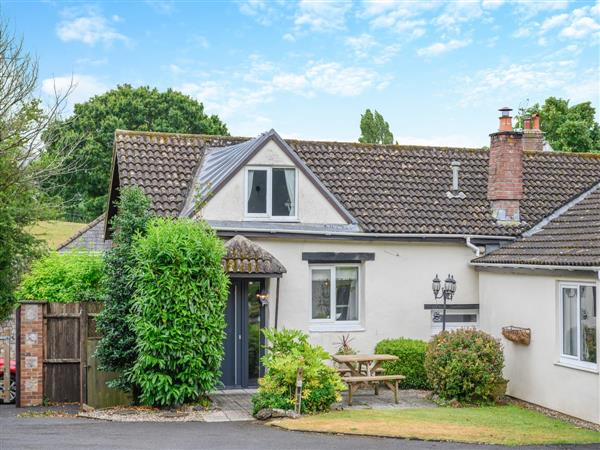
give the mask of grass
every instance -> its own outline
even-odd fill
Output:
[[[299,419],[282,419],[271,423],[277,426],[290,430],[397,437],[427,440],[452,441],[468,443],[519,445],[568,444],[583,444],[600,443],[600,432],[580,428],[560,420],[548,417],[538,412],[511,405],[510,406],[455,408],[427,408],[396,410],[350,410],[303,417]]]
[[[50,249],[56,249],[59,245],[65,241],[86,225],[87,224],[79,223],[60,221],[41,221],[31,227],[29,231],[36,237],[45,241]]]

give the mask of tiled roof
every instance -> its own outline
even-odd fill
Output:
[[[600,183],[582,196],[542,226],[540,231],[474,260],[473,263],[498,264],[556,265],[561,266],[589,266],[600,267]]]
[[[257,244],[241,235],[237,235],[226,242],[225,247],[227,252],[223,260],[223,266],[226,272],[230,274],[282,274],[286,272],[285,267],[272,255]]]
[[[153,211],[160,215],[173,216],[178,215],[182,208],[194,173],[202,158],[206,147],[206,136],[198,135],[163,133],[137,132],[117,130],[115,134],[115,145],[119,176],[121,186],[134,185],[141,187],[147,195],[151,198]],[[221,146],[229,145],[233,142],[227,138],[211,138]]]
[[[103,214],[97,218],[57,247],[58,252],[63,252],[76,249],[81,249],[91,251],[106,251],[111,247],[112,243],[110,240],[104,240],[104,224],[105,214]]]
[[[334,196],[358,221],[363,231],[380,233],[456,234],[518,236],[563,205],[600,181],[600,155],[580,154],[565,154],[554,152],[524,152],[524,197],[521,204],[522,223],[518,226],[500,226],[491,216],[487,198],[488,150],[472,149],[285,140]],[[121,185],[138,184],[151,197],[155,211],[165,215],[177,215],[182,209],[193,178],[207,149],[230,146],[244,142],[246,138],[121,131],[117,131],[115,141]],[[460,162],[460,188],[465,198],[448,198],[447,193],[451,189],[453,160]]]

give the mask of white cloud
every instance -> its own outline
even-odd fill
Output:
[[[145,4],[147,4],[156,12],[162,14],[167,14],[167,15],[172,13],[175,7],[175,2],[172,0],[146,0]]]
[[[274,88],[277,89],[300,92],[305,89],[308,83],[307,78],[302,74],[298,74],[285,73],[281,74],[278,74],[273,77],[272,83]]]
[[[425,57],[431,57],[440,55],[444,53],[468,46],[473,42],[469,39],[461,40],[453,39],[447,42],[441,42],[435,43],[427,47],[421,48],[417,50],[417,55]]]
[[[70,12],[64,13],[69,17],[59,23],[56,31],[59,39],[65,42],[79,41],[88,45],[93,45],[99,42],[106,44],[110,44],[114,41],[122,41],[127,43],[129,41],[126,36],[116,31],[109,21],[96,10],[90,8],[85,15],[72,16]],[[113,17],[113,22],[117,22],[121,19],[115,21]]]
[[[306,72],[306,76],[311,84],[312,88],[332,95],[349,96],[354,96],[359,95],[367,89],[373,86],[379,78],[376,72],[368,68],[356,67],[344,67],[337,63],[321,63],[310,66]]]
[[[346,13],[351,9],[351,3],[346,1],[323,1],[319,2],[308,0],[301,0],[298,6],[298,10],[295,18],[294,23],[299,29],[306,27],[311,31],[322,32],[341,30],[345,28]]]
[[[565,13],[553,16],[546,19],[542,24],[540,28],[540,33],[545,33],[551,29],[561,25],[565,23],[569,19],[569,14]]]
[[[371,49],[377,45],[376,41],[370,34],[364,33],[358,36],[351,36],[346,38],[345,43],[353,50],[356,57],[361,58],[365,58],[369,56]]]
[[[596,20],[591,17],[586,16],[584,17],[579,17],[574,19],[570,25],[561,30],[560,34],[562,37],[579,39],[584,38],[599,31],[600,30],[600,26]]]
[[[534,1],[530,0],[513,0],[516,5],[514,12],[521,22],[526,22],[541,13],[546,13],[552,11],[565,10],[568,6],[570,0],[538,0]]]
[[[491,10],[496,9],[503,5],[505,2],[505,0],[483,0],[481,4],[482,8]]]
[[[259,25],[267,26],[271,25],[279,16],[278,10],[265,0],[246,0],[239,3],[239,11],[245,15],[254,18]]]
[[[426,1],[416,2],[399,2],[391,1],[365,2],[362,9],[358,14],[358,17],[369,20],[370,25],[375,28],[387,28],[402,34],[407,34],[413,38],[419,37],[425,34],[426,30],[426,19],[419,17],[423,14],[439,6],[439,3]]]
[[[459,103],[464,107],[491,97],[502,103],[528,98],[535,93],[553,94],[559,96],[564,92],[566,87],[577,78],[575,63],[571,60],[554,60],[525,64],[512,64],[479,71],[472,76],[464,77],[458,80],[460,86],[459,90],[461,99]]]
[[[296,41],[296,39],[294,35],[290,33],[285,33],[282,38],[286,41],[288,42],[292,42],[292,43]]]
[[[532,35],[530,28],[526,27],[521,27],[516,30],[516,31],[512,33],[512,37],[517,38],[523,38],[528,37]]]
[[[460,32],[460,24],[477,19],[480,19],[484,14],[479,4],[474,2],[459,1],[448,3],[441,14],[434,19],[434,23],[444,29],[450,30],[454,32]]]
[[[54,97],[56,95],[60,97],[65,95],[70,92],[69,96],[66,103],[69,113],[75,103],[81,103],[96,95],[106,92],[109,88],[106,84],[95,77],[88,75],[78,74],[74,74],[44,79],[42,81],[41,88],[42,92],[50,97]]]

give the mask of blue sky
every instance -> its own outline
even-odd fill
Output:
[[[388,121],[398,143],[470,146],[487,145],[489,133],[497,127],[497,107],[536,103],[551,95],[569,98],[574,102],[590,100],[597,109],[600,101],[600,3],[593,1],[539,1],[495,0],[442,2],[414,1],[345,2],[325,1],[242,1],[230,2],[166,1],[108,2],[0,1],[0,13],[25,40],[26,48],[40,59],[40,89],[44,95],[63,88],[72,78],[77,84],[70,102],[79,102],[123,83],[178,89],[203,102],[207,112],[219,114],[234,135],[253,136],[274,127],[282,136],[305,139],[350,140],[358,139],[360,114],[368,107],[379,110]]]

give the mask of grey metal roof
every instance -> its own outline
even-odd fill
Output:
[[[213,192],[214,188],[222,183],[239,169],[239,167],[257,147],[261,145],[266,138],[268,133],[265,133],[258,137],[235,145],[223,147],[212,147],[207,149],[199,171],[196,174],[193,181],[193,187],[188,195],[183,209],[180,215],[187,218],[193,214],[195,205],[198,198],[205,202],[210,197]]]

